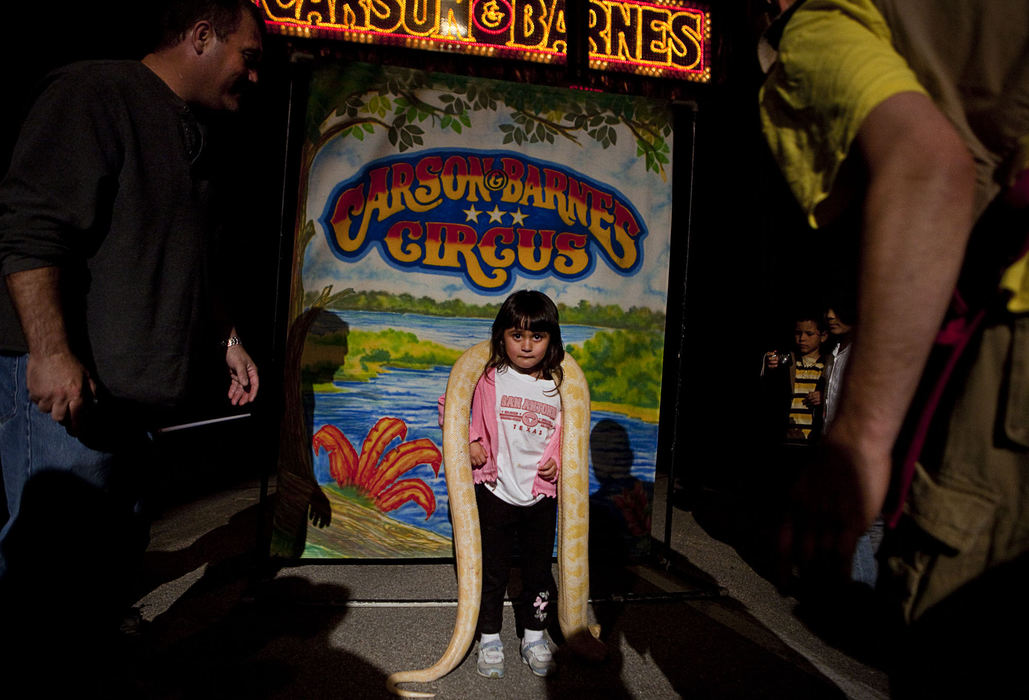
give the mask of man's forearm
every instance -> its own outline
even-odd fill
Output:
[[[70,349],[61,303],[59,270],[53,266],[9,274],[6,280],[29,346],[26,382],[30,398],[42,412],[49,413],[54,420],[67,424],[73,433],[78,430],[80,417],[91,396],[95,394],[95,385],[89,374]]]
[[[859,282],[858,326],[833,435],[876,457],[879,470],[888,469],[888,459],[952,294],[972,224],[974,200],[974,165],[962,142],[941,113],[922,94],[906,93],[892,97],[870,113],[857,139],[869,168],[869,184],[865,199]]]
[[[30,353],[37,356],[44,356],[69,352],[69,344],[60,300],[60,270],[55,267],[44,267],[12,273],[6,279],[9,291],[29,346]]]

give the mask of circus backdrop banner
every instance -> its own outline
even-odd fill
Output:
[[[610,534],[629,557],[642,554],[648,544],[659,418],[672,207],[671,118],[668,103],[632,97],[427,73],[405,68],[353,64],[315,67],[310,84],[292,275],[286,361],[286,414],[282,423],[272,553],[283,557],[380,559],[449,557],[453,555],[437,401],[444,392],[450,367],[463,351],[489,337],[491,322],[505,297],[520,289],[539,289],[558,303],[565,347],[582,367],[591,389],[591,527]]]

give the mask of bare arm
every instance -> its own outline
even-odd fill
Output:
[[[27,381],[30,398],[41,410],[60,422],[68,421],[73,431],[77,429],[82,410],[91,399],[96,387],[83,365],[70,349],[60,302],[60,273],[57,267],[44,267],[13,273],[7,276],[7,284],[29,346]]]
[[[791,546],[801,560],[819,561],[848,571],[856,538],[874,521],[883,506],[891,474],[891,452],[954,287],[972,225],[974,201],[974,166],[970,154],[949,122],[927,97],[917,93],[898,93],[872,110],[858,133],[857,146],[868,168],[868,185],[864,201],[859,282],[859,323],[842,390],[840,408],[826,443],[826,462],[799,483],[793,512],[783,535],[783,546]]]

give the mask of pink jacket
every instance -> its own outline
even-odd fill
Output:
[[[484,465],[473,469],[473,479],[475,484],[497,481],[497,473],[495,437],[498,432],[497,416],[493,409],[496,405],[495,386],[495,369],[491,369],[477,382],[473,395],[469,436],[470,442],[480,441],[486,450],[487,459]],[[561,461],[561,443],[562,413],[559,412],[554,434],[548,442],[541,458],[537,464],[537,468],[543,465],[550,459],[554,459],[560,475]],[[537,473],[533,486],[532,493],[534,497],[541,494],[550,497],[556,497],[557,482],[546,481]],[[443,427],[445,395],[438,399],[439,423]]]

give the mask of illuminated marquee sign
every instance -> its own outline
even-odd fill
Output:
[[[564,62],[567,45],[563,0],[259,0],[271,29],[284,34],[302,36],[332,36],[359,42],[390,44],[397,43],[411,47],[523,58],[543,62]],[[588,40],[591,69],[616,70],[705,82],[710,79],[709,59],[710,27],[708,11],[676,2],[646,2],[638,0],[589,0]]]
[[[592,272],[598,258],[619,275],[632,275],[642,264],[645,225],[638,211],[620,192],[565,167],[509,152],[439,149],[376,161],[333,189],[321,219],[331,249],[340,260],[357,261],[376,247],[383,259],[396,268],[461,276],[471,288],[494,294],[509,289],[517,275],[552,275],[567,282],[582,279]]]

